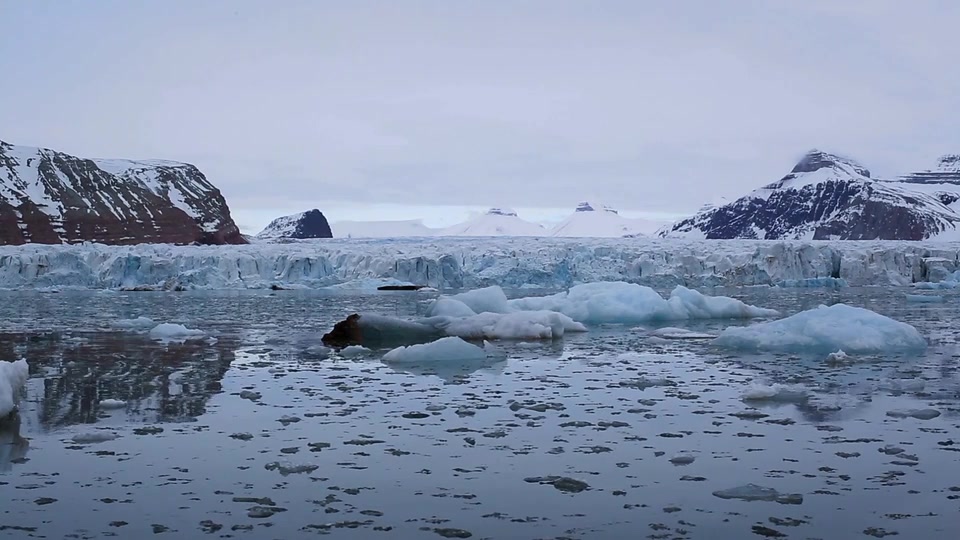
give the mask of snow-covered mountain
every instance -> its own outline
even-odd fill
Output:
[[[0,244],[96,242],[110,244],[165,243],[246,243],[232,219],[227,205],[219,190],[193,165],[168,161],[136,161],[80,158],[48,149],[13,145],[0,141]]]
[[[277,218],[270,222],[264,230],[257,234],[256,239],[261,240],[300,239],[332,238],[333,234],[325,216],[317,208],[303,212]]]
[[[960,215],[946,205],[947,199],[939,196],[927,185],[921,188],[917,182],[874,180],[866,168],[852,160],[813,149],[784,178],[725,205],[706,209],[661,231],[660,236],[717,239],[748,238],[765,239],[920,240],[955,231],[960,219]],[[944,171],[937,179],[950,178],[949,171]]]
[[[459,224],[438,231],[437,236],[547,236],[547,230],[541,225],[526,221],[518,217],[516,211],[506,208],[491,208],[487,213],[476,217]]]
[[[419,219],[408,220],[366,221],[340,221],[332,223],[332,231],[335,238],[388,238],[434,236],[441,230],[428,227]]]
[[[655,222],[641,219],[632,219],[619,215],[618,211],[608,206],[589,202],[581,202],[576,208],[573,214],[568,217],[551,229],[550,236],[557,237],[605,237],[642,236],[653,231],[660,225]]]

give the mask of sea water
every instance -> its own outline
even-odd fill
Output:
[[[504,357],[458,364],[384,365],[382,349],[347,357],[323,349],[319,337],[344,316],[359,311],[408,318],[422,316],[434,295],[410,292],[357,294],[314,291],[257,291],[0,293],[0,359],[28,358],[31,372],[18,418],[0,430],[0,537],[74,538],[217,537],[284,539],[329,535],[346,538],[806,538],[951,538],[960,535],[960,351],[955,330],[960,297],[945,290],[943,303],[907,303],[903,288],[802,289],[748,288],[710,291],[790,314],[818,305],[845,301],[915,325],[931,344],[925,353],[902,356],[871,355],[827,360],[823,355],[744,355],[713,348],[703,336],[746,321],[670,322],[695,334],[656,331],[654,326],[604,325],[551,342],[498,342]],[[202,332],[179,339],[152,339],[140,316]]]

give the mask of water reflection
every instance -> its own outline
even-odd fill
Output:
[[[15,414],[0,420],[0,472],[6,472],[11,470],[14,463],[23,462],[29,448],[29,441],[20,435],[21,420],[19,414]]]
[[[194,419],[204,413],[207,401],[221,389],[220,382],[234,360],[238,342],[227,335],[214,339],[161,344],[140,334],[117,332],[97,332],[78,334],[0,334],[0,355],[29,358],[32,379],[28,383],[27,396],[21,405],[23,421],[33,429],[46,430],[69,425],[98,423],[107,413],[100,404],[107,399],[125,402],[123,408],[110,410],[110,415],[125,414],[126,421],[141,423],[183,421]]]

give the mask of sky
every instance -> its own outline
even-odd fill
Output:
[[[160,158],[194,163],[222,190],[241,229],[254,232],[276,216],[319,207],[331,221],[423,218],[432,226],[449,225],[489,206],[509,206],[531,220],[559,220],[583,199],[612,205],[626,215],[670,219],[692,213],[704,203],[735,197],[782,177],[807,150],[815,148],[851,156],[882,177],[931,167],[940,154],[960,151],[960,71],[955,64],[960,45],[960,2],[949,0],[679,0],[505,1],[141,0],[0,0],[0,139],[16,144],[47,147],[86,157]]]

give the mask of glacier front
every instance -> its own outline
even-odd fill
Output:
[[[960,268],[960,243],[922,243],[899,241],[793,241],[648,239],[476,238],[408,238],[400,239],[346,239],[294,241],[289,243],[227,246],[177,246],[164,244],[111,246],[97,244],[0,246],[0,288],[162,288],[167,289],[318,288],[362,280],[393,280],[447,290],[486,287],[564,289],[582,283],[621,281],[666,288],[681,285],[690,287],[772,285],[789,280],[841,279],[851,286],[894,285],[942,281]]]

